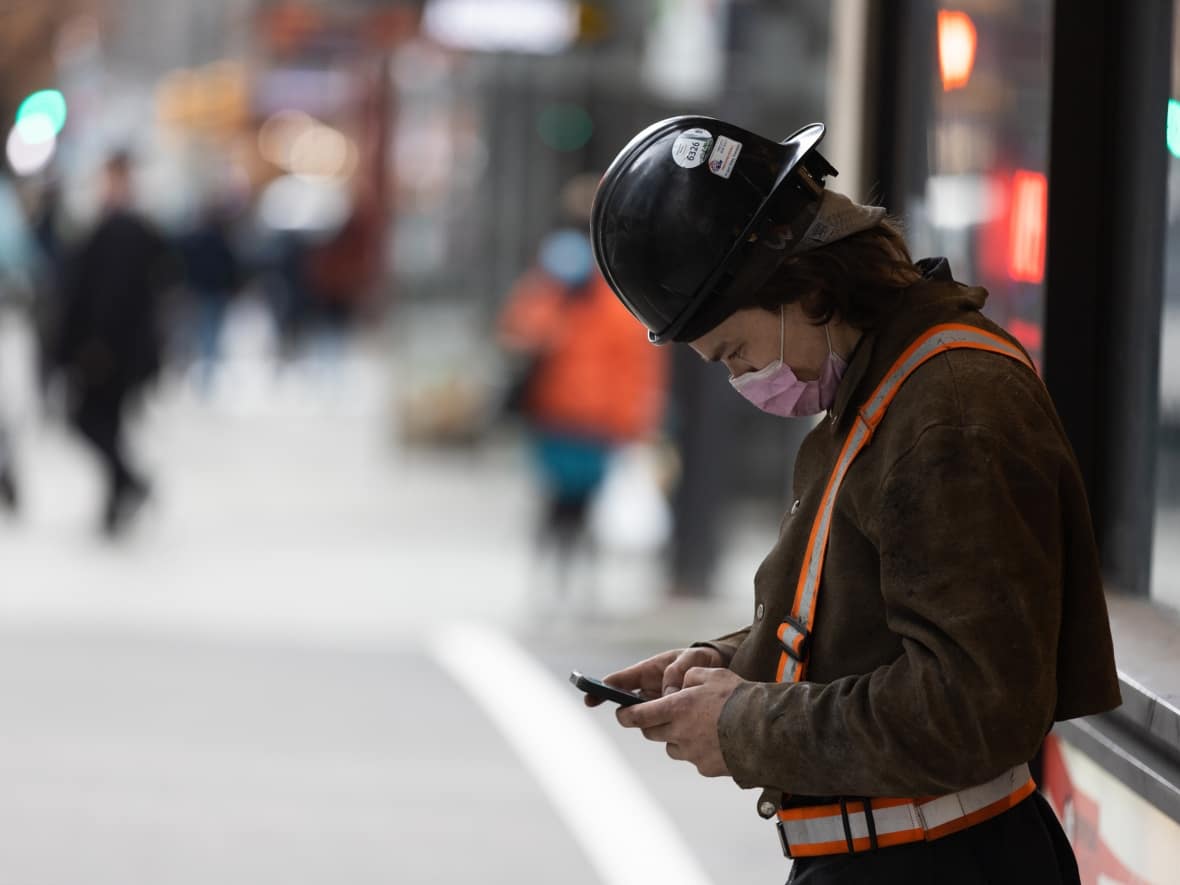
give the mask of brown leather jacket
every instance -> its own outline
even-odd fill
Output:
[[[1088,506],[1075,457],[1044,386],[1027,368],[1004,356],[967,349],[940,354],[922,366],[904,384],[868,447],[854,462],[838,496],[821,585],[806,682],[774,684],[780,647],[775,631],[788,613],[816,508],[855,411],[903,350],[929,327],[946,322],[966,323],[1012,339],[979,312],[987,292],[952,282],[944,261],[933,276],[914,285],[889,323],[861,338],[831,412],[805,439],[793,475],[796,503],[782,521],[779,540],[755,575],[755,614],[752,626],[710,642],[745,680],[728,700],[718,725],[723,754],[738,785],[767,789],[760,802],[797,804],[834,796],[914,797],[947,793],[981,783],[1032,757],[1053,722],[1112,709],[1120,699],[1099,565]]]

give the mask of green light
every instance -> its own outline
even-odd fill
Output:
[[[1167,116],[1166,135],[1167,146],[1173,156],[1180,158],[1180,102],[1175,99],[1169,99]]]
[[[28,96],[20,105],[16,114],[16,121],[18,125],[29,118],[44,117],[50,123],[54,135],[60,132],[64,126],[67,116],[67,107],[65,99],[60,90],[48,89],[36,92]]]
[[[578,150],[588,143],[593,133],[594,127],[593,122],[588,112],[579,105],[565,103],[553,103],[540,110],[537,120],[537,130],[540,137],[545,144],[556,150],[565,152]]]

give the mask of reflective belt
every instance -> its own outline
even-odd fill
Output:
[[[790,613],[776,631],[782,647],[776,674],[776,682],[798,682],[804,678],[809,652],[809,645],[834,507],[840,487],[853,461],[870,442],[889,405],[906,379],[923,363],[942,352],[955,349],[969,349],[989,351],[1017,360],[1035,372],[1035,368],[1021,349],[1001,337],[971,326],[955,324],[932,327],[910,346],[897,360],[861,408],[841,450],[826,487],[812,527]]]
[[[1036,790],[1027,765],[1021,764],[984,784],[934,799],[844,799],[835,804],[779,810],[777,824],[784,852],[790,858],[851,853],[921,841],[932,841],[990,819],[1013,807]]]
[[[847,853],[911,842],[936,839],[995,816],[1027,797],[1036,788],[1024,763],[985,784],[942,797],[921,799],[895,798],[843,799],[837,804],[779,810],[778,826],[785,854],[792,857]],[[776,631],[782,647],[775,678],[779,682],[799,682],[804,678],[820,583],[836,499],[842,483],[853,461],[869,444],[888,407],[906,379],[926,361],[948,350],[969,349],[988,351],[1014,359],[1035,372],[1035,367],[1021,349],[999,336],[969,325],[949,324],[932,327],[902,353],[860,409],[841,450],[824,491],[811,531],[790,613]]]

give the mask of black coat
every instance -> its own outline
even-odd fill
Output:
[[[117,210],[105,216],[70,260],[65,274],[63,308],[56,352],[57,362],[74,384],[84,387],[107,387],[130,390],[150,379],[159,368],[162,348],[162,296],[176,273],[176,264],[164,239],[147,223],[132,212]]]

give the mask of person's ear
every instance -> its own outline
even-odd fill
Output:
[[[764,229],[759,233],[751,234],[751,242],[758,242],[765,247],[774,251],[783,251],[790,245],[792,234],[788,225],[775,225]]]

